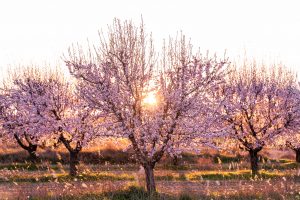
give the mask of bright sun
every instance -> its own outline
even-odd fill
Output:
[[[157,103],[157,101],[154,93],[152,92],[150,93],[148,93],[148,94],[144,99],[143,101],[145,105],[146,104],[153,105]]]

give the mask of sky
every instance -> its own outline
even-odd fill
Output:
[[[208,0],[126,0],[28,0],[2,0],[0,6],[0,77],[5,77],[8,69],[20,65],[37,65],[41,67],[57,65],[64,67],[62,60],[63,55],[67,53],[68,47],[74,43],[86,44],[87,40],[97,42],[98,30],[102,29],[105,33],[107,25],[112,24],[115,17],[125,20],[133,20],[137,25],[142,17],[148,31],[153,33],[153,37],[156,43],[160,44],[165,37],[174,36],[181,31],[190,38],[195,47],[199,47],[203,53],[207,51],[223,56],[225,49],[230,60],[237,60],[246,54],[248,58],[255,59],[259,61],[282,63],[300,74],[300,14],[297,0]]]

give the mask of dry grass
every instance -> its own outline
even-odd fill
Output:
[[[28,196],[33,199],[109,199],[120,199],[146,197],[144,193],[140,194],[138,190],[131,191],[128,187],[134,185],[138,187],[145,187],[145,181],[143,172],[136,169],[128,171],[125,166],[119,165],[110,165],[111,169],[107,171],[102,171],[98,168],[91,170],[92,166],[85,165],[80,167],[87,169],[82,171],[80,176],[74,177],[69,177],[66,172],[62,173],[60,168],[65,166],[61,165],[55,170],[51,169],[43,170],[30,171],[22,169],[12,170],[4,169],[0,170],[0,192],[2,196],[11,199],[18,197],[24,198]],[[265,199],[295,199],[300,191],[299,170],[281,170],[261,171],[262,176],[252,179],[251,174],[249,170],[219,170],[215,171],[207,170],[202,171],[192,170],[179,171],[177,170],[156,170],[155,173],[159,194],[154,198],[161,199]]]
[[[292,182],[277,181],[269,182],[259,181],[245,182],[237,181],[233,182],[229,181],[223,182],[207,182],[202,183],[186,182],[168,182],[165,181],[157,183],[158,187],[158,193],[149,198],[153,200],[163,199],[167,200],[184,199],[237,199],[249,200],[252,199],[300,199],[300,194],[296,191],[299,190],[299,186]],[[142,186],[135,183],[105,182],[105,184],[73,183],[63,183],[65,184],[57,183],[48,183],[48,187],[42,186],[38,189],[41,192],[33,194],[28,194],[27,190],[23,190],[23,195],[28,195],[32,199],[111,199],[117,200],[134,199],[149,199],[148,195],[145,191]],[[64,188],[55,193],[53,190],[55,186]]]
[[[80,154],[80,177],[68,177],[68,153],[62,149],[54,151],[40,149],[39,154],[42,162],[34,164],[25,161],[27,156],[26,152],[13,150],[0,151],[0,192],[1,198],[16,199],[14,198],[27,199],[127,199],[143,199],[148,197],[144,190],[145,182],[143,171],[139,170],[139,166],[135,164],[132,151],[123,151],[127,144],[126,141],[121,141],[119,146],[112,142],[105,143],[101,146],[89,148]],[[184,153],[177,166],[172,165],[172,159],[166,156],[156,167],[155,173],[159,194],[152,198],[157,199],[276,199],[300,199],[300,171],[299,165],[293,161],[290,152],[285,152],[281,154],[268,150],[261,153],[260,165],[263,169],[258,177],[251,179],[247,154],[236,156],[232,154],[206,151],[199,155],[191,153]],[[133,184],[135,188],[130,188]]]

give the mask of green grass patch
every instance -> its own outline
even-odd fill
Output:
[[[202,171],[179,173],[172,173],[164,175],[159,175],[155,176],[155,179],[159,181],[191,181],[212,180],[238,180],[236,179],[245,180],[250,180],[253,178],[250,170],[239,170],[237,171]],[[264,170],[260,170],[260,174],[256,177],[255,178],[265,179],[274,178],[287,177],[294,178],[298,178],[295,176],[287,176],[283,173],[279,172],[273,172]]]
[[[73,177],[66,174],[59,174],[47,175],[39,177],[28,176],[26,177],[16,176],[8,178],[0,178],[0,182],[29,182],[34,183],[47,182],[51,182],[55,181],[58,182],[79,181],[102,181],[106,180],[115,181],[121,180],[132,181],[135,179],[132,175],[124,174],[103,173],[92,173],[90,174],[86,174],[80,175]]]
[[[0,182],[29,182],[33,183],[46,182],[58,182],[81,181],[134,181],[135,179],[134,175],[123,173],[124,174],[119,174],[104,172],[100,173],[96,173],[82,174],[75,177],[70,176],[66,174],[50,174],[43,176],[38,177],[34,177],[34,175],[26,176],[15,176],[7,178],[0,178]],[[237,171],[201,171],[191,172],[171,173],[163,175],[156,175],[155,178],[158,181],[190,181],[213,180],[252,180],[252,175],[250,170],[239,170]],[[290,176],[278,171],[273,171],[260,170],[260,174],[254,178],[262,179],[279,178],[283,177],[297,179],[300,177],[296,176]]]
[[[263,169],[268,170],[272,169],[283,170],[294,169],[298,169],[300,166],[300,164],[296,162],[292,161],[287,162],[287,160],[283,160],[285,161],[274,163],[270,163],[272,164],[265,163],[261,165]]]
[[[243,179],[250,180],[252,177],[251,171],[249,170],[240,170],[236,171],[229,172],[225,171],[209,171],[193,172],[185,174],[187,180],[195,181],[200,180],[222,180],[239,179]],[[265,179],[270,178],[283,177],[284,175],[283,173],[275,172],[270,172],[263,170],[261,170],[259,176],[258,174],[258,178],[263,178]]]
[[[39,171],[44,171],[49,170],[49,168],[53,170],[58,170],[61,168],[57,165],[52,165],[48,166],[43,164],[33,163],[27,162],[29,163],[19,163],[5,164],[1,164],[0,166],[0,170],[5,170],[3,169],[10,170],[21,170],[34,171],[41,170]]]
[[[288,159],[279,159],[278,162],[281,163],[285,163],[286,164],[287,163],[291,163],[295,161]]]
[[[183,165],[181,164],[179,165],[165,164],[160,166],[158,165],[157,169],[172,170],[178,171],[179,170],[190,170],[195,168],[195,166],[193,165]]]
[[[41,169],[44,169],[45,171],[46,168],[33,163],[15,163],[11,164],[4,164],[0,165],[0,169],[15,170],[24,170],[33,171]]]

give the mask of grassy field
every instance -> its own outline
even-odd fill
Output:
[[[144,171],[135,163],[131,153],[113,149],[102,149],[100,153],[96,151],[83,152],[80,157],[81,161],[79,166],[80,174],[76,177],[69,177],[67,164],[68,156],[66,152],[59,152],[41,151],[40,156],[41,162],[34,164],[26,161],[26,152],[7,152],[0,154],[0,199],[168,199],[273,199],[300,199],[300,165],[294,162],[292,156],[286,153],[281,156],[275,152],[276,157],[272,156],[272,152],[263,152],[260,161],[261,170],[259,176],[252,178],[246,155],[232,155],[219,153],[205,152],[199,155],[184,153],[178,165],[172,165],[172,158],[164,158],[162,162],[157,165],[155,172],[155,176],[158,192],[149,198],[145,190]]]

